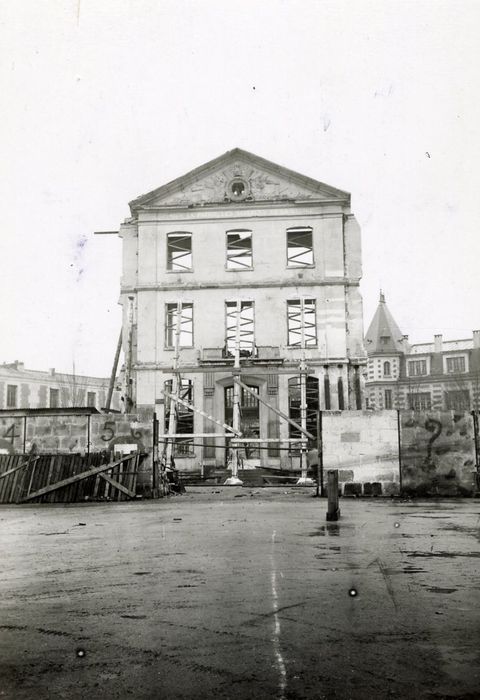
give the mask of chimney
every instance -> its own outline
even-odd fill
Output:
[[[473,333],[473,348],[477,349],[480,348],[480,330],[474,330]]]
[[[53,377],[54,375],[55,377],[55,368],[50,368],[49,371],[49,375]]]
[[[436,334],[438,335],[434,335],[434,352],[436,353],[440,353],[442,352],[443,344],[442,334]]]

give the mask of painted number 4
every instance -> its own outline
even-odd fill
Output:
[[[15,438],[20,437],[21,437],[21,433],[16,433],[15,431],[17,426],[13,423],[5,432],[3,437],[8,440],[9,439],[10,439],[13,446]]]

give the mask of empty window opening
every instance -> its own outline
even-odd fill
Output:
[[[231,190],[234,195],[238,197],[242,195],[244,195],[243,194],[245,190],[245,185],[242,181],[238,180],[239,181],[234,181],[231,186]]]
[[[325,409],[330,411],[331,407],[330,383],[330,381],[328,371],[328,370],[325,371],[324,380],[324,393]]]
[[[254,355],[254,306],[252,301],[244,301],[238,302],[238,309],[236,301],[228,301],[226,304],[226,355],[234,358],[237,338],[237,316],[239,313],[239,349],[240,357],[250,357]]]
[[[176,415],[176,428],[175,432],[178,434],[194,434],[194,413],[193,409],[184,405],[166,398],[165,405],[165,419],[164,421],[165,433],[168,433],[169,422],[170,418],[170,409],[174,410]],[[174,457],[180,457],[190,455],[194,453],[193,437],[187,438],[175,438],[173,451]],[[192,380],[186,379],[181,379],[179,387],[179,398],[193,406],[193,384]],[[171,394],[173,383],[171,379],[165,382],[165,391]]]
[[[59,389],[54,388],[50,388],[49,393],[49,404],[50,408],[58,408],[60,403],[59,400]]]
[[[249,230],[239,229],[227,232],[227,256],[226,265],[227,269],[239,270],[244,269],[251,269],[253,264],[252,251],[252,232]]]
[[[356,410],[361,410],[362,406],[361,385],[359,367],[355,365],[354,372],[354,386],[356,405]]]
[[[297,300],[287,300],[288,346],[305,348],[309,347],[313,347],[317,345],[316,323],[316,303],[315,299],[301,299]]]
[[[344,394],[343,381],[342,377],[339,377],[338,380],[337,384],[338,398],[338,404],[339,410],[344,410],[345,408],[345,399]]]
[[[9,408],[16,408],[17,406],[17,386],[13,385],[7,385],[7,394],[6,407]]]
[[[312,227],[296,227],[287,230],[287,265],[290,267],[303,267],[313,265],[313,256]]]
[[[192,247],[191,234],[186,232],[168,233],[167,240],[167,269],[173,271],[179,272],[192,270]]]
[[[317,438],[317,416],[319,409],[319,382],[316,377],[306,376],[306,429]],[[292,377],[288,382],[289,410],[289,417],[301,426],[301,382],[300,377]],[[305,437],[297,428],[289,424],[289,438],[300,438]],[[291,445],[291,452],[297,454],[301,451],[299,445],[295,446]]]
[[[184,303],[180,305],[179,347],[193,347],[193,303]],[[175,342],[177,326],[177,303],[166,304],[166,347],[170,348],[175,347]]]

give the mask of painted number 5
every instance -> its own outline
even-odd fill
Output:
[[[113,438],[115,434],[115,422],[113,421],[106,421],[104,425],[104,430],[107,432],[105,432],[101,435],[101,439],[106,442],[108,442],[113,439]]]

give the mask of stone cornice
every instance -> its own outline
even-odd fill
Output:
[[[240,372],[244,374],[260,373],[265,374],[273,373],[278,374],[298,374],[300,360],[283,360],[283,365],[278,367],[278,358],[270,363],[264,362],[260,364],[254,363],[242,365]],[[307,371],[327,366],[330,368],[335,368],[339,365],[352,366],[365,364],[365,358],[358,358],[354,359],[342,357],[334,358],[324,358],[320,357],[313,359],[311,358],[306,361],[307,367]],[[233,365],[219,362],[214,367],[202,364],[180,364],[179,371],[197,373],[222,372],[233,373]],[[136,371],[152,371],[173,372],[172,364],[156,362],[149,363],[145,362],[143,363],[137,363],[132,367]]]
[[[121,295],[129,294],[146,291],[159,291],[163,292],[180,291],[195,291],[217,289],[224,289],[226,290],[243,288],[250,289],[286,288],[295,287],[320,287],[333,286],[358,287],[360,283],[360,279],[356,278],[350,278],[336,277],[322,280],[301,280],[295,279],[278,282],[243,282],[239,281],[234,283],[210,283],[158,284],[131,286],[122,286],[121,291]]]
[[[197,207],[193,208],[181,207],[170,207],[161,209],[155,208],[142,209],[136,223],[140,226],[145,224],[164,225],[170,225],[173,221],[180,222],[201,222],[206,224],[219,223],[227,223],[231,221],[273,220],[284,221],[292,218],[309,220],[313,218],[317,219],[338,218],[351,215],[345,212],[343,207],[336,211],[325,212],[299,211],[292,211],[292,202],[282,203],[281,207],[282,211],[272,211],[273,207],[280,208],[278,202],[246,208],[232,208],[227,211],[220,209],[216,210],[212,207]],[[301,202],[302,209],[312,206],[316,208],[334,205],[338,209],[338,202]],[[301,207],[298,202],[295,207]],[[262,212],[263,208],[268,211]]]

